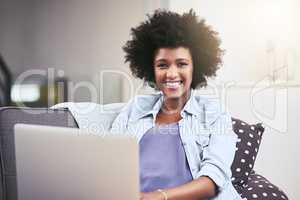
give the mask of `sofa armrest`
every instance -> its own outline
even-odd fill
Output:
[[[0,199],[7,200],[17,200],[16,174],[15,157],[14,132],[14,125],[18,123],[60,126],[67,127],[77,127],[77,124],[72,116],[67,109],[63,109],[53,110],[46,108],[30,108],[8,107],[0,107],[0,148],[1,168]]]

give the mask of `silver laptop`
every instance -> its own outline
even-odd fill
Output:
[[[33,125],[17,124],[15,127],[15,146],[17,177],[18,200],[116,200],[120,199],[129,200],[138,200],[139,194],[138,151],[138,145],[136,140],[130,137],[112,136],[107,135],[103,137],[93,135],[75,128],[65,128]]]

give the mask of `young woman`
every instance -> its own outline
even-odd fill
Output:
[[[140,199],[147,200],[184,200],[215,199],[230,200],[241,199],[231,184],[231,172],[230,168],[234,157],[237,136],[232,132],[231,119],[229,115],[220,111],[220,104],[217,100],[195,95],[194,88],[206,86],[208,77],[214,76],[221,61],[223,52],[220,48],[220,41],[216,32],[211,29],[203,20],[199,20],[193,11],[180,15],[171,11],[158,10],[138,27],[132,29],[132,39],[128,41],[124,47],[127,62],[129,62],[133,75],[148,82],[161,92],[157,95],[136,96],[123,110],[117,117],[113,123],[111,131],[118,133],[122,132],[132,134],[138,139],[140,147]]]

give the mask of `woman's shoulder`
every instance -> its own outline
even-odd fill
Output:
[[[217,96],[213,95],[197,95],[196,97],[195,95],[195,100],[200,107],[201,107],[203,112],[204,112],[205,118],[207,123],[210,124],[214,123],[217,120],[221,118],[225,119],[231,119],[231,117],[229,113],[226,109],[226,106],[224,102]]]
[[[201,108],[200,109],[206,113],[214,113],[216,114],[221,112],[223,106],[221,101],[220,98],[214,95],[194,95],[194,102],[195,100],[197,106]]]
[[[195,95],[195,99],[198,103],[200,105],[204,107],[205,108],[216,110],[220,110],[221,106],[221,102],[220,98],[214,95]]]
[[[219,98],[215,96],[202,95],[198,95],[200,96],[195,97],[196,101],[201,105],[202,105],[203,111],[204,114],[202,115],[204,118],[205,123],[210,130],[210,132],[217,134],[230,133],[235,137],[235,134],[232,134],[232,121],[231,116],[227,110],[226,107],[225,103]]]
[[[145,114],[152,111],[155,105],[160,98],[161,96],[161,94],[151,94],[149,95],[137,95],[130,99],[123,108],[120,112],[116,119],[117,120],[123,119],[121,120],[126,121],[127,121],[131,118],[136,118]]]
[[[129,101],[121,112],[127,112],[131,114],[135,111],[136,112],[146,112],[152,110],[155,105],[160,98],[161,96],[161,94],[150,94],[148,95],[137,95],[135,96]]]

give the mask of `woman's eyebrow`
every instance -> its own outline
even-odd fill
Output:
[[[167,62],[167,59],[162,58],[160,59],[155,60],[155,62]],[[187,58],[177,58],[176,61],[189,61],[189,59]]]
[[[167,60],[163,58],[162,58],[155,60],[155,62],[167,62]]]
[[[178,61],[184,61],[189,62],[189,59],[187,58],[179,58],[175,60]]]

